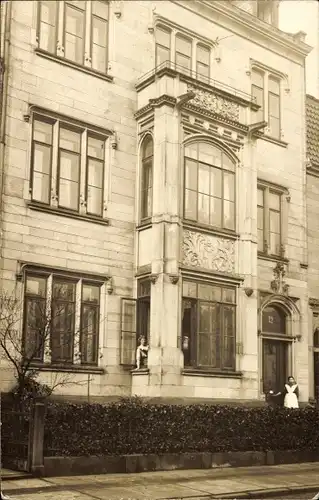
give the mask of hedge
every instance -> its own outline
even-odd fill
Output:
[[[105,405],[93,404],[48,403],[45,424],[45,433],[44,442],[45,456],[87,456],[200,452],[303,450],[314,450],[319,448],[319,411],[313,408],[293,409],[264,407],[260,408],[250,408],[229,406],[191,405],[185,406],[148,404],[137,398],[131,398],[122,401]]]

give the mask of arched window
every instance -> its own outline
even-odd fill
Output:
[[[205,142],[196,142],[185,146],[184,192],[184,218],[220,228],[235,230],[235,164],[226,154],[216,147]]]
[[[282,311],[276,307],[272,306],[269,306],[264,309],[262,317],[262,329],[263,333],[278,334],[286,334],[286,317]]]
[[[151,136],[147,135],[143,142],[142,147],[142,164],[141,187],[141,219],[148,218],[152,216],[152,200],[153,178],[153,140]]]

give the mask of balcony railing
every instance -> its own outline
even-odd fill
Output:
[[[184,76],[188,77],[194,81],[202,83],[221,91],[225,92],[230,95],[241,99],[247,102],[247,101],[256,105],[256,98],[250,94],[218,81],[200,74],[198,72],[194,71],[170,61],[165,61],[139,78],[136,86],[139,91],[139,88],[143,88],[148,80],[155,79],[155,76],[159,76],[167,72],[171,71]]]

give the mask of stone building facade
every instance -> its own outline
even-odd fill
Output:
[[[305,59],[311,48],[305,42],[303,33],[288,35],[278,29],[278,2],[234,1],[139,1],[69,0],[5,2],[3,21],[3,89],[1,223],[1,293],[12,293],[24,304],[20,327],[25,350],[37,344],[38,311],[50,311],[50,336],[34,360],[43,381],[51,382],[57,373],[71,373],[76,383],[58,389],[62,394],[102,397],[137,394],[145,397],[262,400],[269,389],[280,389],[289,373],[298,379],[302,402],[314,395],[312,364],[312,311],[309,305],[306,182]],[[147,364],[134,370],[138,337],[144,336],[149,346]],[[2,390],[12,386],[12,370],[2,361]]]

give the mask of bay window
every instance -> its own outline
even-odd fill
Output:
[[[182,348],[184,355],[184,366],[193,368],[235,371],[236,343],[236,291],[235,287],[184,280],[183,285],[182,314]]]

